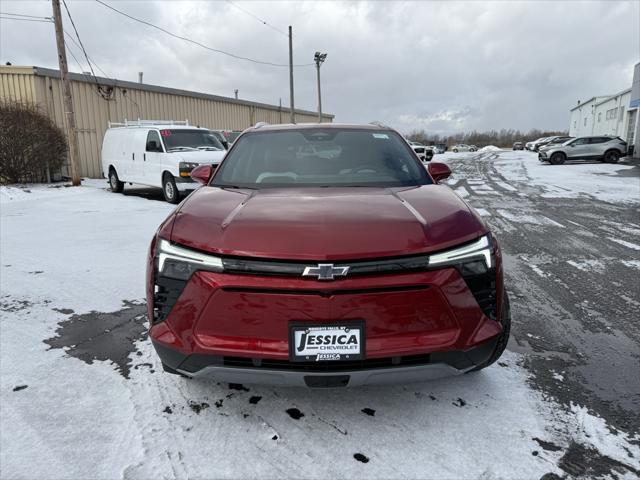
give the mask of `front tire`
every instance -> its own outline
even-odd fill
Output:
[[[166,173],[163,177],[163,181],[162,185],[163,193],[165,200],[169,203],[175,204],[179,203],[180,199],[180,192],[178,191],[174,177],[170,173]]]
[[[511,316],[510,303],[507,291],[505,290],[503,294],[503,299],[501,317],[501,323],[503,330],[499,338],[494,351],[487,361],[478,365],[466,373],[469,373],[479,371],[489,366],[497,361],[501,356],[506,348],[509,339],[511,324]]]
[[[550,163],[554,165],[560,165],[565,163],[566,159],[566,157],[564,153],[560,152],[555,152],[557,153],[552,154],[549,160]]]
[[[112,191],[112,192],[117,193],[122,193],[124,188],[124,183],[119,180],[116,170],[112,167],[109,171],[109,184]]]
[[[453,149],[453,153],[458,153],[458,149]]]
[[[620,153],[615,150],[611,150],[606,152],[603,158],[606,163],[616,163],[618,162],[620,158]]]

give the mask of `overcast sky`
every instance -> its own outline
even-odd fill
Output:
[[[610,1],[448,2],[424,1],[402,2],[333,2],[203,1],[197,2],[104,0],[120,10],[217,49],[259,60],[284,64],[288,63],[288,41],[286,36],[260,23],[240,7],[284,32],[290,24],[294,30],[294,64],[312,63],[315,50],[329,53],[322,70],[323,111],[334,114],[339,122],[369,122],[377,119],[406,132],[420,128],[432,133],[508,128],[566,129],[569,123],[568,109],[580,99],[617,92],[631,86],[633,67],[640,59],[640,1]],[[237,88],[241,98],[269,103],[289,105],[288,69],[255,64],[205,50],[123,17],[93,0],[66,0],[89,55],[110,77],[137,82],[137,71],[144,71],[145,83],[228,96]],[[0,62],[58,68],[53,24],[0,20]],[[315,111],[317,103],[315,66],[295,68],[296,107]],[[0,12],[51,16],[51,1],[0,0]],[[69,56],[72,71],[81,70]],[[72,29],[65,15],[65,29]],[[72,45],[78,59],[81,53]]]

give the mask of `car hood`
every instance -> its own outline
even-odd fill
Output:
[[[222,160],[226,154],[226,150],[220,151],[208,151],[204,150],[202,151],[189,151],[169,152],[173,155],[185,162],[205,164],[208,163],[219,164]]]
[[[440,250],[474,239],[488,231],[483,219],[448,187],[439,185],[426,185],[407,189],[359,188],[325,188],[245,190],[202,187],[189,196],[175,215],[171,231],[171,241],[193,248],[217,254],[293,260],[345,260],[408,255]]]

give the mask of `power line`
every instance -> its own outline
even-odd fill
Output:
[[[271,62],[261,61],[250,58],[237,55],[205,45],[197,41],[174,33],[147,21],[134,17],[100,0],[95,0],[95,1],[108,8],[130,19],[156,29],[168,35],[181,40],[191,43],[207,50],[229,56],[236,59],[248,61],[258,64],[280,67],[289,67],[289,64],[279,64]],[[313,66],[315,64],[312,63],[306,64],[294,65],[297,67]]]
[[[45,20],[52,21],[51,17],[39,16],[30,15],[14,13],[4,12],[0,12],[0,14],[18,17],[22,17],[36,19],[41,19]]]
[[[62,0],[64,6],[67,13],[69,19],[73,28],[81,49],[88,63],[93,76],[97,85],[97,79],[95,79],[95,73],[92,66],[87,54],[86,50],[83,44],[70,12],[66,3],[66,0]]]
[[[109,80],[116,82],[115,81],[115,80],[111,78],[104,71],[91,57],[87,56],[88,61],[93,64],[93,66],[101,72],[103,76]],[[64,31],[64,34],[74,43],[77,48],[81,49],[80,45],[74,37],[66,31]]]
[[[31,22],[48,23],[52,23],[52,20],[37,19],[23,18],[12,17],[0,16],[0,19],[4,20],[25,21]]]
[[[288,38],[288,34],[281,30],[275,27],[264,20],[258,17],[249,11],[241,7],[230,0],[227,0],[227,2],[236,8],[255,19],[264,25],[270,28]]]

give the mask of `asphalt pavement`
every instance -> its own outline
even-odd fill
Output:
[[[521,182],[506,178],[495,164],[503,159],[497,153],[479,153],[475,155],[446,159],[454,173],[451,182],[455,188],[467,191],[466,201],[479,211],[498,236],[505,261],[506,285],[511,297],[513,327],[508,349],[525,355],[525,365],[532,373],[531,384],[569,409],[571,403],[586,405],[606,420],[610,426],[632,434],[640,432],[640,252],[638,246],[640,235],[640,214],[637,203],[609,203],[597,197],[597,184],[601,179],[594,177],[594,194],[583,194],[578,198],[544,197],[546,189],[527,181],[526,174]],[[562,179],[579,164],[569,164],[547,167],[551,169],[564,169],[549,189],[562,189]],[[612,175],[623,175],[640,187],[640,164],[627,162],[635,167]],[[532,153],[526,161],[538,162]]]

